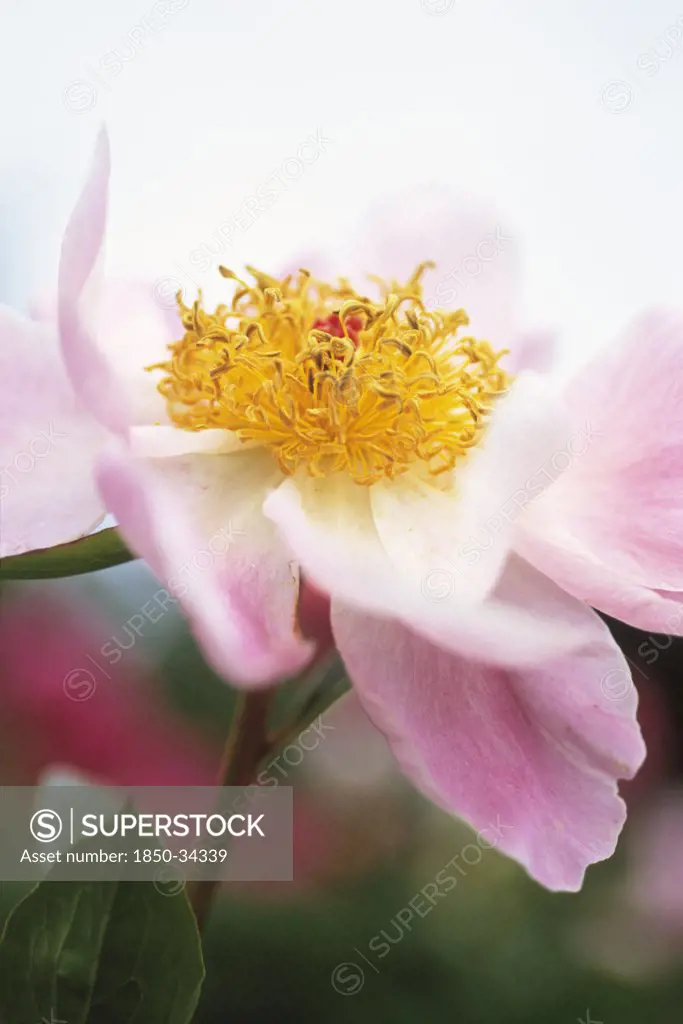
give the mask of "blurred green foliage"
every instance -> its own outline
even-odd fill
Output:
[[[246,1024],[267,1021],[325,1022],[331,1024],[390,1022],[394,1024],[453,1021],[465,1024],[541,1024],[584,1021],[588,1010],[594,1024],[641,1024],[649,1020],[674,1024],[683,1018],[683,970],[646,986],[608,977],[577,962],[574,940],[584,914],[590,909],[606,869],[594,869],[595,881],[578,897],[548,894],[516,871],[502,883],[462,885],[413,926],[382,960],[375,958],[376,974],[357,952],[373,957],[367,942],[383,928],[391,935],[399,934],[389,923],[418,889],[395,865],[361,881],[331,890],[314,890],[294,902],[223,898],[208,935],[205,952],[207,978],[196,1024],[218,1024],[231,1019]],[[332,986],[333,970],[343,961],[363,969],[363,986],[353,994],[339,994]]]

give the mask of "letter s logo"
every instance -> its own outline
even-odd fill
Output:
[[[36,812],[32,817],[30,823],[30,831],[36,840],[43,843],[52,842],[58,838],[62,831],[63,825],[61,818],[54,810],[45,809]]]

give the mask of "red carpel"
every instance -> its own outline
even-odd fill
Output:
[[[339,315],[336,313],[332,313],[328,317],[316,319],[311,328],[323,331],[335,337],[343,338],[345,334]],[[355,315],[346,318],[345,324],[348,336],[355,345],[358,345],[359,339],[359,333],[363,326],[362,317]]]

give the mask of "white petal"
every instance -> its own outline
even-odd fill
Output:
[[[449,572],[454,595],[463,601],[481,601],[495,586],[510,550],[515,522],[530,499],[527,492],[531,478],[535,480],[535,495],[552,481],[552,475],[537,476],[540,469],[565,445],[571,434],[570,420],[548,380],[534,374],[524,374],[514,383],[507,395],[499,399],[482,442],[453,473],[451,488],[439,487],[439,479],[413,472],[370,488],[373,514],[381,542],[400,571],[420,583],[437,572]]]
[[[132,452],[138,458],[161,458],[195,454],[216,455],[224,455],[257,446],[252,443],[243,443],[235,433],[221,429],[209,429],[201,431],[187,431],[171,425],[159,424],[151,426],[136,426],[131,428],[129,437]]]
[[[453,573],[441,569],[420,581],[400,570],[387,554],[374,527],[367,490],[341,477],[313,480],[304,476],[287,480],[266,498],[263,512],[275,522],[311,582],[320,589],[357,608],[399,620],[443,647],[472,657],[495,641],[497,663],[513,665],[530,664],[537,660],[570,650],[583,640],[580,627],[566,611],[573,601],[551,582],[518,558],[509,562],[491,599],[480,603],[464,602],[454,583]]]

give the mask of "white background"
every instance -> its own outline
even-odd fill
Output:
[[[683,46],[672,46],[664,37],[683,42],[683,0],[347,0],[343,2],[190,0],[153,33],[140,29],[155,0],[121,0],[105,5],[89,0],[1,0],[3,55],[0,65],[0,269],[5,275],[3,298],[22,302],[30,289],[46,290],[52,283],[59,231],[84,174],[96,130],[105,119],[112,135],[114,170],[109,256],[111,268],[162,275],[205,239],[318,128],[334,142],[246,233],[225,262],[277,268],[289,254],[339,245],[339,239],[381,197],[434,182],[494,199],[526,243],[525,305],[531,319],[559,326],[568,359],[581,359],[613,336],[634,312],[655,303],[682,303],[683,167]],[[117,75],[102,70],[113,50],[128,58]]]

